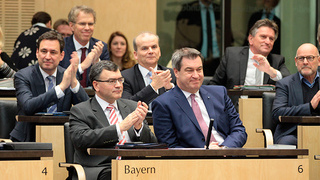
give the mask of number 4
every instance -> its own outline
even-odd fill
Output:
[[[46,167],[42,170],[42,174],[43,172],[46,176],[48,172],[47,173],[47,168]]]

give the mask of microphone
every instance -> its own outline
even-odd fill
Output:
[[[212,132],[212,130],[214,119],[211,118],[210,120],[207,136],[206,145],[206,149],[209,149],[210,140]]]

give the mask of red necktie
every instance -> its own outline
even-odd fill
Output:
[[[118,117],[115,111],[115,110],[114,106],[110,104],[107,108],[110,112],[109,115],[110,124],[113,125],[117,123],[118,121]],[[126,142],[125,136],[123,132],[123,137],[122,139],[118,144],[122,145],[123,144]]]
[[[200,108],[198,104],[195,99],[195,94],[191,94],[190,96],[191,98],[191,103],[192,109],[200,126],[201,129],[205,137],[205,139],[207,138],[208,128],[207,124],[205,122],[202,116]],[[217,142],[213,135],[211,134],[210,142],[214,141]]]
[[[80,83],[82,87],[87,87],[86,83],[87,77],[87,70],[84,70],[83,74],[82,75],[82,79]],[[81,63],[85,60],[86,56],[86,52],[87,48],[85,47],[80,49],[82,50],[81,58]]]

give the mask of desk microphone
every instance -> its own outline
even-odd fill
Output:
[[[210,120],[209,127],[207,135],[206,145],[206,149],[209,149],[210,140],[212,132],[212,130],[214,119],[211,118]]]

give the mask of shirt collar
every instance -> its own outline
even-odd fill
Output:
[[[311,88],[314,86],[315,82],[319,77],[319,75],[318,71],[312,83],[311,84],[308,80],[304,78],[302,74],[299,72],[298,75],[299,73],[299,78],[301,82],[305,83],[307,85]]]
[[[251,58],[255,55],[254,54],[249,47],[249,59],[253,59]]]
[[[148,75],[149,70],[139,64],[138,63],[138,67],[141,73],[142,77],[146,77],[147,73]],[[158,66],[157,65],[154,69],[156,72],[158,68],[157,69]]]
[[[193,93],[188,92],[181,89],[181,90],[187,99],[189,98],[192,93],[193,95]],[[199,89],[195,94],[194,92],[195,96],[196,97],[200,97]]]
[[[39,22],[37,23],[32,25],[33,27],[36,26],[46,27],[47,29],[47,26],[43,23]]]
[[[202,0],[199,0],[199,3],[201,10],[206,10],[207,8],[201,1]],[[208,8],[210,8],[208,9],[213,9],[213,6],[211,2]]]
[[[46,76],[50,76],[48,73],[47,73],[39,66],[40,71],[44,80],[48,77]],[[55,71],[51,76],[53,76],[56,78],[57,72],[57,67]]]
[[[101,98],[97,95],[95,95],[95,97],[97,100],[99,104],[103,110],[103,111],[107,110],[105,109],[111,104],[107,102]],[[117,101],[116,101],[110,105],[112,105],[116,108],[114,109],[118,109],[117,105]]]
[[[73,39],[75,47],[76,52],[77,51],[84,47],[87,47],[85,48],[89,49],[89,40],[88,43],[84,46],[83,46],[76,40],[74,35],[73,34]]]

